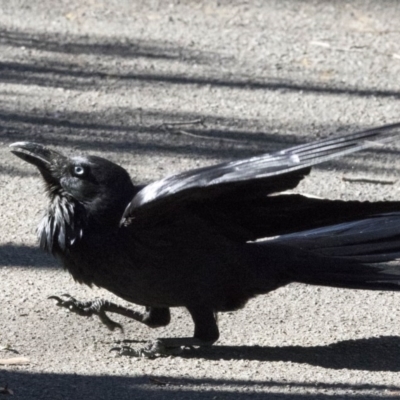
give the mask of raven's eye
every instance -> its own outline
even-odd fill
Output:
[[[79,176],[81,176],[85,174],[85,169],[81,166],[75,166],[73,169],[73,171],[74,175]]]

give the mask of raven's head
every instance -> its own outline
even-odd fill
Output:
[[[51,252],[57,252],[57,247],[64,251],[83,235],[85,229],[92,229],[98,231],[102,229],[111,230],[118,227],[125,208],[135,194],[135,189],[126,170],[116,164],[102,158],[93,156],[81,157],[67,157],[60,153],[37,143],[25,142],[17,142],[10,146],[13,154],[34,165],[38,168],[45,182],[47,192],[50,198],[50,205],[45,217],[38,229],[42,247]]]

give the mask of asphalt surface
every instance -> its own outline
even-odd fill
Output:
[[[250,156],[333,134],[400,121],[400,3],[393,1],[174,1],[166,2],[78,0],[1,1],[0,21],[0,327],[0,359],[29,358],[29,364],[0,366],[0,397],[12,394],[14,399],[262,399],[400,399],[400,293],[353,291],[294,284],[253,300],[242,311],[219,315],[221,338],[212,349],[185,352],[182,356],[145,359],[118,357],[108,351],[121,339],[144,340],[159,337],[192,335],[192,324],[187,311],[174,309],[170,327],[154,330],[120,318],[126,333],[111,333],[95,318],[82,318],[58,308],[46,297],[67,292],[80,299],[107,298],[126,304],[102,290],[79,286],[51,258],[38,251],[34,231],[46,201],[38,173],[8,152],[9,143],[26,140],[49,144],[68,153],[90,153],[105,156],[125,166],[136,182],[147,182],[175,172],[220,161]],[[400,199],[398,144],[316,167],[299,189],[313,195],[349,199]],[[178,122],[195,122],[184,126],[167,124]],[[354,182],[366,178],[376,183]]]

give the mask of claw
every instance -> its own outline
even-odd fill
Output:
[[[68,308],[69,306],[70,305],[82,303],[78,301],[75,298],[68,294],[62,294],[60,298],[59,296],[53,295],[48,297],[48,299],[53,299],[57,301],[56,305],[59,306]],[[63,300],[61,297],[66,297],[69,300]]]
[[[57,301],[56,305],[61,305],[59,304],[63,302],[63,301],[60,297],[53,295],[51,296],[49,296],[48,299],[53,299]]]
[[[57,303],[61,302],[63,300],[59,297],[54,295],[50,296],[49,295],[48,299],[53,299],[57,301]]]
[[[48,299],[53,299],[57,301],[56,306],[67,308],[70,311],[75,313],[79,315],[88,317],[93,315],[97,315],[103,324],[107,326],[108,329],[112,331],[118,328],[123,332],[123,328],[122,325],[110,319],[105,312],[104,308],[105,304],[103,301],[99,300],[83,302],[75,299],[75,298],[68,294],[63,294],[59,297],[54,295],[48,297]],[[66,298],[65,301],[62,297]]]
[[[129,346],[114,347],[109,351],[116,351],[118,352],[117,356],[139,357],[150,358],[155,358],[157,355],[162,356],[178,355],[182,353],[183,349],[182,347],[167,347],[163,344],[162,340],[158,339],[150,342],[145,346],[137,350],[134,349]]]
[[[117,354],[118,357],[124,356],[135,357],[141,357],[140,350],[136,350],[128,346],[123,346],[121,347],[115,347],[110,349],[110,352],[115,351],[119,352]]]

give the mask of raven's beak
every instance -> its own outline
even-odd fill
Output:
[[[58,160],[65,159],[65,156],[40,144],[31,142],[17,142],[10,145],[12,153],[27,162],[36,166],[41,170],[49,171],[51,164],[54,164]]]
[[[17,142],[10,145],[12,153],[27,162],[32,164],[41,169],[48,170],[56,152],[50,150],[44,146],[36,143],[28,142]],[[56,154],[59,155],[59,153]]]
[[[63,155],[40,144],[31,142],[17,142],[10,145],[11,152],[20,158],[29,163],[34,165],[38,168],[46,182],[51,183],[55,183],[58,181],[57,174],[61,165],[65,163],[66,157]]]

